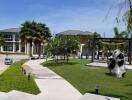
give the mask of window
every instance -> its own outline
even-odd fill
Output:
[[[15,48],[16,50],[14,51],[19,51],[19,44],[17,44],[19,43],[15,44]]]
[[[17,34],[19,33],[15,34],[15,41],[19,41],[19,34]]]
[[[7,51],[13,51],[13,44],[5,44],[4,47],[4,49],[2,50]]]
[[[6,41],[13,41],[13,35],[11,34],[8,34],[4,35],[5,42]]]

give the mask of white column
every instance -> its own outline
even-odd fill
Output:
[[[83,46],[86,44],[80,44],[80,48],[79,57],[81,57],[83,50]]]
[[[80,52],[81,54],[83,50],[83,46],[86,44],[81,44],[80,47]]]
[[[19,40],[19,54],[21,51],[21,42]]]
[[[13,41],[15,41],[15,34],[13,34]]]
[[[13,52],[14,54],[16,49],[15,44],[15,34],[13,34]]]
[[[30,55],[30,44],[31,43],[27,42],[27,54]]]
[[[32,56],[34,53],[34,42],[32,42]]]
[[[15,48],[16,50],[15,46],[15,43],[13,43],[13,53],[15,53]]]
[[[3,45],[1,45],[1,52],[3,52]]]

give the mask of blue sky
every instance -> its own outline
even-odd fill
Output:
[[[106,37],[112,37],[114,33],[113,32],[113,26],[117,26],[121,29],[119,30],[124,30],[125,28],[124,24],[120,23],[121,24],[117,24],[115,18],[117,17],[119,9],[118,4],[119,2],[124,0],[1,0],[0,7],[0,29],[16,27],[20,27],[21,24],[26,20],[34,20],[36,21],[45,23],[50,27],[51,31],[56,33],[67,30],[72,29],[80,30],[85,31],[89,31],[93,32],[96,31],[102,34],[103,37],[104,32]],[[112,8],[109,13],[109,9],[111,8],[112,6]]]

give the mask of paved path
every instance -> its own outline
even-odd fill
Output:
[[[45,98],[45,100],[77,100],[82,96],[82,94],[76,90],[73,86],[61,77],[46,67],[43,67],[43,66],[39,64],[43,62],[46,60],[31,60],[26,63],[26,64],[30,66],[32,68],[32,72],[35,76],[36,78],[35,80],[37,84],[41,91],[41,94],[38,95],[39,100],[44,100],[43,98]]]

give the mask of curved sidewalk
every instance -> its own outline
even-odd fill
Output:
[[[71,84],[61,77],[46,67],[44,67],[41,65],[39,65],[45,61],[44,59],[40,59],[38,60],[31,60],[25,63],[25,64],[30,66],[32,70],[32,74],[34,74],[36,78],[35,79],[36,82],[41,92],[38,96],[37,94],[37,100],[78,100],[82,95],[78,90],[74,88]]]

